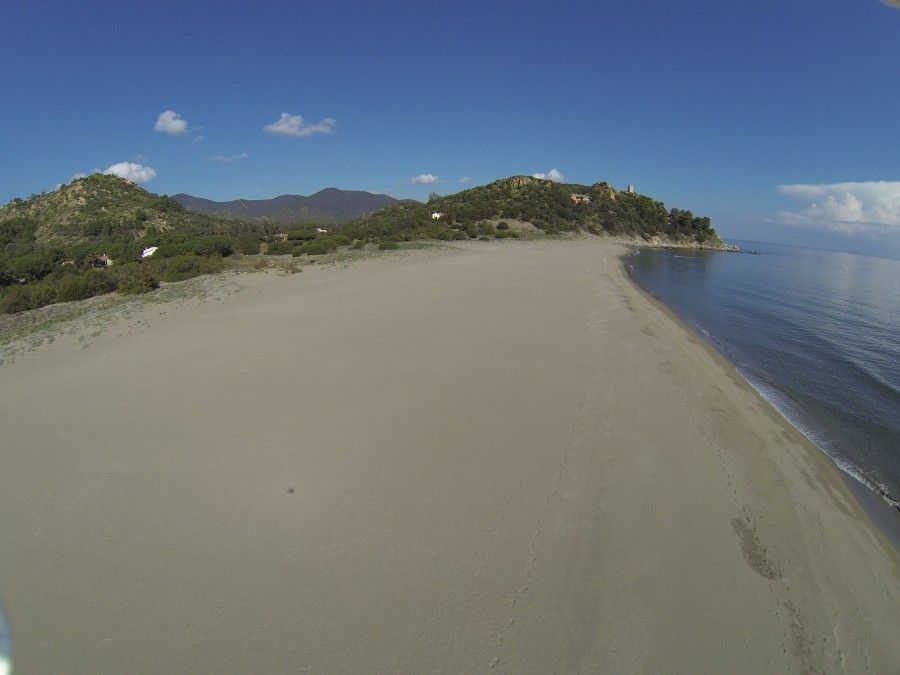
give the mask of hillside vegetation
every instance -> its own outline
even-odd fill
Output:
[[[675,244],[700,245],[716,248],[723,244],[707,218],[694,216],[691,212],[677,209],[667,210],[663,203],[646,196],[617,190],[605,183],[591,185],[565,184],[524,176],[515,176],[446,196],[434,196],[425,204],[406,203],[390,206],[352,222],[340,230],[352,237],[371,240],[390,238],[403,240],[425,238],[454,239],[484,236],[516,236],[515,231],[499,228],[505,220],[524,221],[549,234],[582,230],[596,234],[614,234],[648,239],[656,237]],[[435,212],[442,214],[436,220],[432,216]]]
[[[95,174],[74,181],[51,192],[13,201],[0,208],[0,312],[15,312],[56,302],[79,299],[116,290],[125,293],[142,292],[156,287],[160,280],[178,280],[221,269],[223,258],[229,256],[241,242],[259,251],[259,242],[266,234],[256,230],[256,226],[185,211],[173,198],[152,194],[125,180],[114,176]],[[142,250],[152,246],[159,247],[154,257],[141,262]],[[106,258],[114,263],[105,265]]]
[[[385,251],[397,247],[397,242],[424,239],[458,240],[516,237],[526,231],[549,234],[578,231],[624,235],[675,244],[718,248],[723,245],[707,218],[696,217],[689,211],[667,210],[662,203],[642,195],[618,191],[602,182],[591,186],[562,184],[520,175],[444,197],[434,195],[427,204],[401,201],[343,225],[323,227],[308,223],[280,224],[256,219],[244,220],[187,210],[171,197],[152,194],[121,178],[94,173],[48,193],[15,200],[0,208],[0,313],[10,313],[109,292],[142,293],[156,287],[162,281],[177,281],[226,268],[233,253],[316,256],[344,247],[362,248],[369,244]],[[149,248],[156,249],[150,257],[141,256]]]
[[[174,229],[211,227],[211,221],[201,214],[188,213],[171,197],[154,195],[123,179],[111,175],[93,174],[64,185],[52,192],[35,195],[28,199],[15,199],[0,209],[0,241],[5,245],[12,241],[25,243],[29,241],[68,243],[97,237],[112,238],[121,237],[138,238],[149,231],[164,232]]]

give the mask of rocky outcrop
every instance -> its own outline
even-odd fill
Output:
[[[598,192],[601,197],[612,201],[616,200],[617,190],[604,181],[593,184],[591,187]]]

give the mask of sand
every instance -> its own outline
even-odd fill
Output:
[[[147,304],[129,317],[111,318],[86,341],[66,335],[0,364],[0,589],[14,632],[17,673],[309,672],[671,672],[900,671],[900,556],[855,501],[834,465],[765,403],[726,363],[626,279],[617,245],[586,237],[576,241],[506,241],[379,256],[342,269],[311,266],[294,276],[262,274],[229,278],[243,290],[204,302]]]

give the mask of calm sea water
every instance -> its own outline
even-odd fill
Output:
[[[708,252],[641,250],[628,258],[629,269],[639,284],[663,301],[735,364],[739,372],[787,418],[850,473],[897,505],[900,500],[900,261],[763,243],[737,242],[746,250],[758,250],[761,255]]]

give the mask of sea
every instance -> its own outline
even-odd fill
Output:
[[[625,262],[633,278],[689,324],[698,334],[733,363],[739,373],[788,420],[836,462],[846,473],[894,507],[900,509],[900,261],[896,260],[767,243],[737,241],[744,252],[638,249]]]

